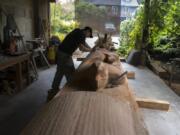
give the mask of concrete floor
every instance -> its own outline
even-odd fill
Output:
[[[46,69],[39,72],[39,76],[38,80],[32,83],[31,85],[21,92],[13,96],[10,96],[0,95],[0,135],[19,135],[20,132],[38,111],[46,102],[47,94],[48,90],[51,89],[51,86],[56,69],[56,66],[52,66],[50,69]],[[62,82],[60,87],[63,87],[67,79],[63,78]],[[77,68],[80,63],[81,62],[74,61],[75,63],[75,67]]]
[[[130,80],[129,78],[129,83],[136,95],[136,97],[140,97],[156,99],[163,100],[170,102],[170,109],[168,112],[148,109],[141,109],[145,120],[145,122],[149,131],[150,135],[180,135],[180,97],[175,94],[162,80],[148,69],[147,68],[141,69],[143,68],[137,68],[124,63],[123,66],[125,70],[131,71],[135,71],[136,75],[136,79],[134,80]]]
[[[49,70],[45,70],[39,73],[39,79],[33,83],[27,88],[18,94],[12,97],[8,96],[0,96],[0,135],[19,135],[19,133],[24,126],[30,121],[33,116],[45,102],[47,94],[48,89],[50,89],[50,86],[53,75],[55,71],[55,68],[53,68]]]

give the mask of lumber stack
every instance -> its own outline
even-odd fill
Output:
[[[62,91],[58,93],[54,99],[44,106],[40,112],[36,116],[27,126],[23,131],[21,135],[106,135],[104,134],[113,135],[149,135],[145,125],[134,96],[131,90],[128,85],[127,76],[120,77],[123,72],[121,64],[117,55],[104,49],[98,49],[97,51],[91,52],[78,68],[71,81],[66,84]]]

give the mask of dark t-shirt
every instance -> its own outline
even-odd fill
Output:
[[[72,55],[74,51],[78,48],[80,44],[85,44],[85,38],[86,38],[84,33],[82,32],[84,31],[78,28],[77,28],[75,29],[67,35],[60,45],[59,48],[59,50],[70,55]]]

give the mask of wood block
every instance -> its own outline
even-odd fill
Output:
[[[166,70],[162,68],[160,62],[158,61],[154,61],[150,63],[152,70],[158,75],[163,78],[163,77],[167,77],[168,75],[167,71],[164,71]]]
[[[178,83],[171,83],[171,88],[172,88],[174,92],[180,96],[180,84]]]
[[[123,57],[121,57],[120,60],[122,62],[126,62],[126,59]]]
[[[136,101],[139,106],[139,107],[153,109],[163,110],[168,111],[170,107],[170,103],[166,101],[159,100],[153,99],[138,98],[136,98]]]
[[[76,61],[82,61],[86,58],[81,57],[83,58],[80,57],[76,59],[78,60]]]
[[[128,79],[135,79],[135,72],[131,71],[128,71],[127,76]]]

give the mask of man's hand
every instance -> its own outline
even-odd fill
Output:
[[[80,44],[79,48],[81,52],[82,51],[85,52],[89,52],[93,49],[86,44],[84,45],[85,44]]]

